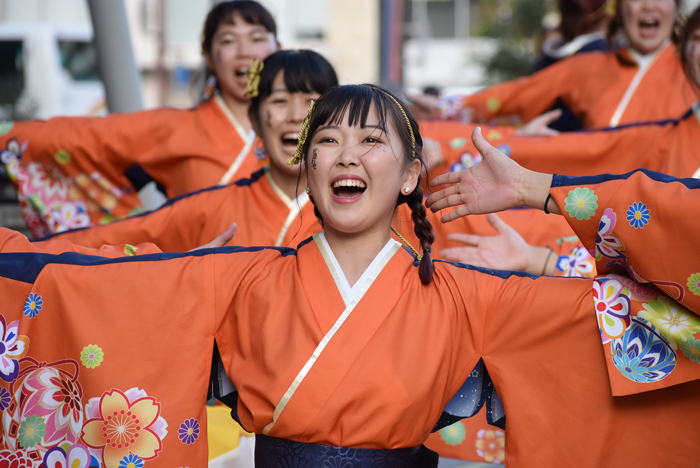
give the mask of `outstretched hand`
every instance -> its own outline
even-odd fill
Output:
[[[478,164],[463,171],[447,173],[434,178],[430,184],[431,188],[447,184],[451,186],[430,195],[426,201],[426,206],[434,212],[450,207],[459,207],[443,216],[441,221],[446,222],[471,214],[481,214],[501,211],[520,205],[522,201],[518,188],[520,178],[525,170],[500,151],[491,146],[481,134],[481,130],[478,126],[472,134],[472,141],[482,157],[482,161]]]
[[[512,270],[527,271],[529,261],[529,252],[531,248],[518,232],[494,214],[488,214],[487,221],[497,230],[498,234],[494,236],[482,236],[471,234],[451,234],[447,236],[449,240],[463,243],[469,245],[464,247],[452,247],[441,250],[438,254],[444,259],[450,261],[469,264],[481,267],[503,270]]]
[[[224,246],[234,237],[237,227],[235,223],[233,223],[220,235],[210,242],[197,248],[190,250],[190,252],[202,249],[215,248]]]
[[[562,115],[562,111],[560,109],[557,109],[546,112],[539,116],[534,118],[517,131],[519,135],[540,136],[550,136],[559,134],[559,132],[553,129],[549,128],[549,125],[558,119]]]

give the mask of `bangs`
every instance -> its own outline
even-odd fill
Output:
[[[315,106],[310,127],[315,129],[324,125],[336,126],[341,124],[347,113],[349,126],[358,126],[362,129],[366,127],[369,114],[374,105],[379,127],[386,132],[387,128],[386,116],[389,106],[387,102],[388,97],[379,91],[368,86],[342,86],[331,91],[320,99]]]
[[[299,51],[280,51],[265,59],[265,67],[261,75],[261,81],[259,87],[259,93],[262,99],[272,94],[272,85],[279,72],[283,71],[284,81],[287,91],[291,93],[316,93],[321,94],[338,85],[337,77],[331,65],[320,55],[312,51],[303,50]]]

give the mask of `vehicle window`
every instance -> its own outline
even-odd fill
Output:
[[[93,80],[99,80],[96,48],[92,42],[78,41],[59,40],[58,42],[62,67],[67,70],[73,79],[78,81]]]
[[[12,107],[17,101],[25,85],[24,78],[23,51],[23,42],[20,40],[0,40],[0,104],[3,108],[8,106]]]

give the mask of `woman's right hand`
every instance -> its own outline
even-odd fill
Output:
[[[203,249],[223,247],[234,237],[237,227],[235,223],[233,223],[220,235],[216,237],[213,241],[189,251],[190,252]]]

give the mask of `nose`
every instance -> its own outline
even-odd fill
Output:
[[[337,165],[344,168],[351,167],[358,167],[360,164],[360,154],[361,148],[357,145],[343,148],[337,160]]]
[[[236,49],[236,53],[239,58],[253,58],[252,53],[252,49],[251,44],[249,40],[245,38],[241,38],[240,40],[236,41],[237,48]]]
[[[307,115],[309,109],[309,105],[308,101],[304,98],[300,97],[296,97],[289,108],[288,113],[288,118],[290,122],[297,123],[301,124]]]

